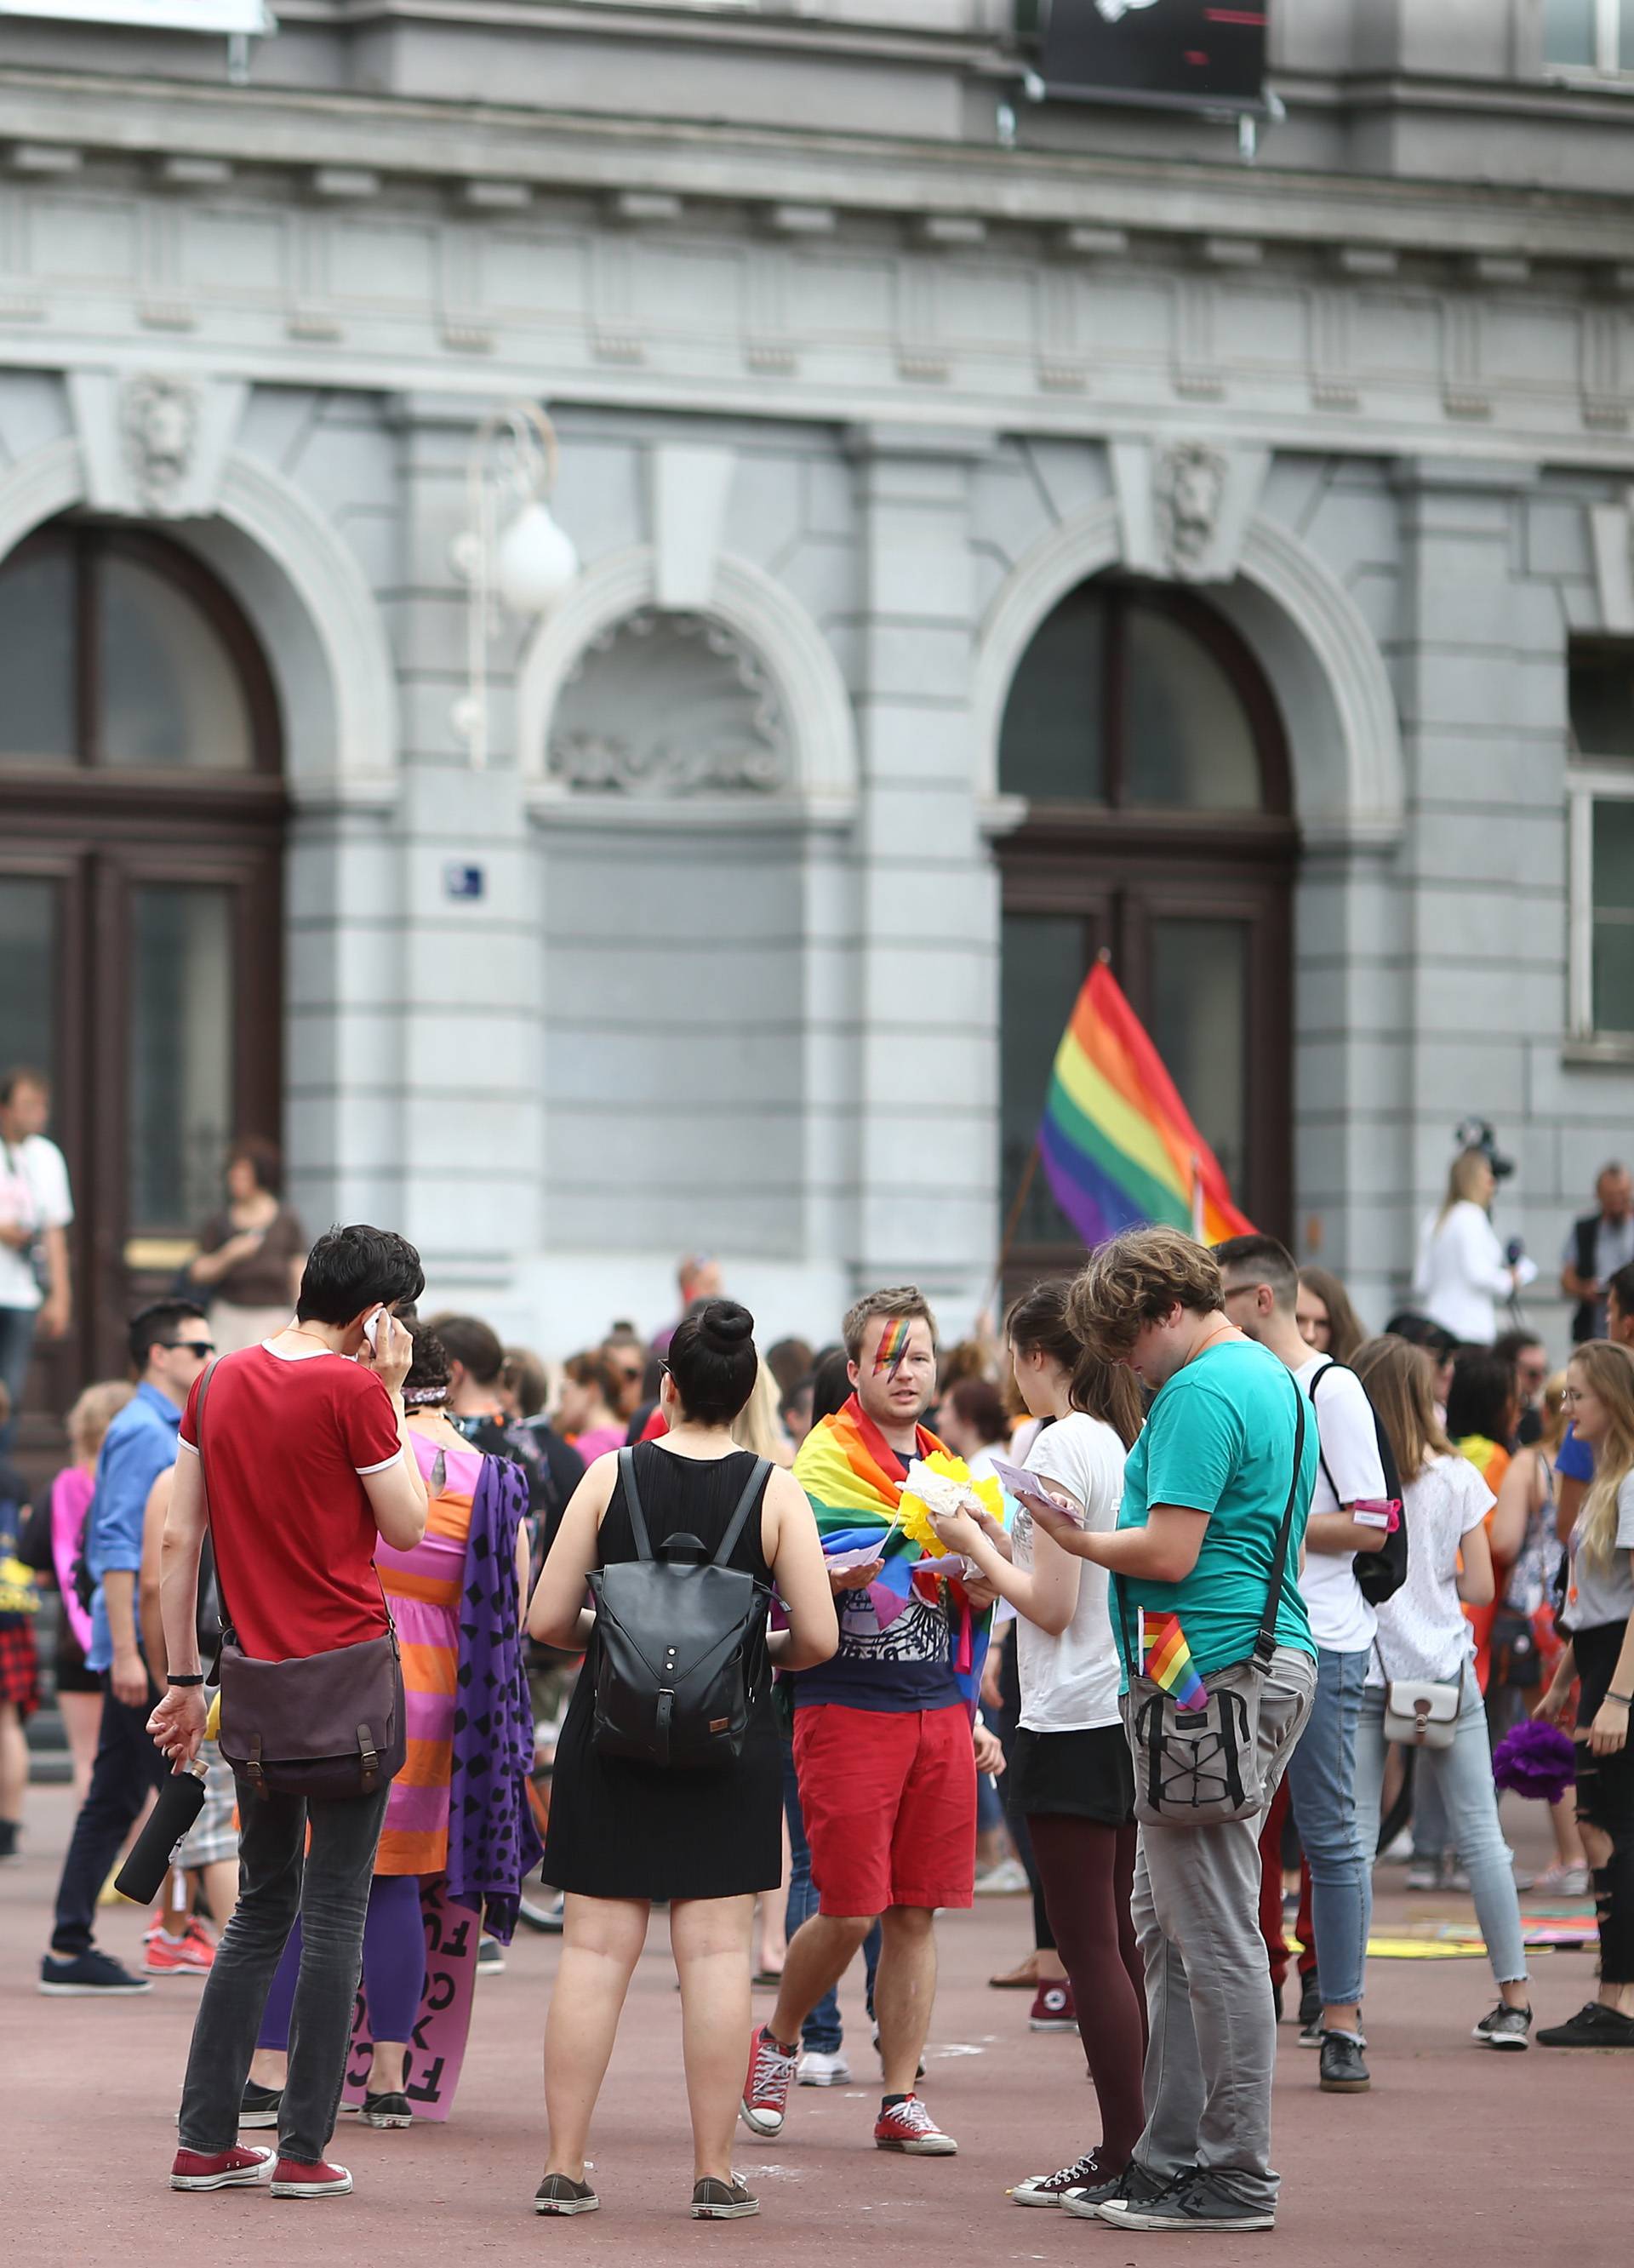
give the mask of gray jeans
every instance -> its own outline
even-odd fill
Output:
[[[1255,2209],[1273,2205],[1279,2183],[1269,2163],[1271,2080],[1277,2033],[1264,1940],[1259,1928],[1261,1819],[1204,1827],[1142,1826],[1131,1909],[1145,1965],[1150,2037],[1145,2069],[1145,2127],[1133,2154],[1145,2171],[1161,2180],[1193,2165],[1207,2169],[1236,2199]],[[1269,1796],[1274,1793],[1312,1708],[1316,1680],[1315,1660],[1293,1649],[1277,1648],[1268,1676],[1260,1718],[1261,1757]]]
[[[303,1948],[291,2021],[287,2075],[279,2118],[279,2155],[311,2164],[321,2161],[337,2116],[361,1966],[363,1935],[373,1867],[390,1788],[345,1800],[313,1801],[276,1793],[263,1800],[239,1777],[240,1895],[203,1986],[184,2084],[179,2135],[181,2147],[213,2156],[236,2142],[240,2106],[269,1992],[298,1911],[303,1923]]]

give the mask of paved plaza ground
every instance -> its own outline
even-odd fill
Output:
[[[9,2263],[379,2264],[385,2268],[569,2257],[595,2268],[648,2268],[774,2250],[780,2268],[853,2268],[853,2264],[1093,2263],[1094,2268],[1210,2263],[1265,2243],[1281,2268],[1366,2268],[1383,2263],[1622,2266],[1630,2260],[1628,2159],[1634,2144],[1634,2057],[1544,2051],[1505,2058],[1471,2045],[1468,2029],[1494,1998],[1480,1959],[1387,1959],[1371,1964],[1367,2016],[1374,2088],[1366,2097],[1321,2097],[1315,2064],[1285,2024],[1276,2085],[1276,2159],[1285,2180],[1278,2229],[1269,2238],[1137,2236],[1010,2204],[1007,2184],[1071,2158],[1094,2136],[1093,2105],[1076,2039],[1030,2035],[1026,1997],[988,1990],[986,1977],[1025,1949],[1030,1913],[1025,1899],[990,1900],[941,1924],[942,1975],[924,2093],[962,2148],[953,2161],[910,2161],[875,2152],[869,2139],[878,2088],[857,1978],[843,1993],[858,2087],[799,2093],[784,2137],[770,2145],[742,2134],[738,2165],[763,2198],[759,2220],[703,2227],[685,2218],[691,2169],[679,2051],[679,2009],[661,1916],[633,1988],[593,2146],[602,2213],[571,2221],[538,2221],[530,2209],[544,2154],[539,2046],[557,1941],[523,1934],[503,1976],[482,1979],[460,2094],[450,2125],[379,2133],[344,2121],[332,2154],[354,2169],[356,2195],[301,2215],[261,2191],[177,2197],[164,2183],[196,1984],[166,1978],[147,1997],[107,2006],[42,1999],[34,1988],[70,1805],[65,1789],[31,1791],[27,1856],[0,1869],[0,2129],[4,2143],[0,2257]],[[1399,1869],[1380,1869],[1376,1933],[1395,1936],[1471,1918],[1467,1900],[1404,1894]],[[1560,2019],[1594,1992],[1591,1954],[1552,1951],[1537,1958],[1534,1999],[1542,2021]],[[144,1917],[121,1907],[99,1925],[107,1948],[136,1962]],[[1545,1858],[1535,1808],[1506,1809],[1522,1862]]]

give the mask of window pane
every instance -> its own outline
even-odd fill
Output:
[[[1229,676],[1193,635],[1167,616],[1136,605],[1126,615],[1124,801],[1133,806],[1237,812],[1259,809],[1262,799],[1258,758],[1249,722]]]
[[[1213,1151],[1240,1204],[1243,1200],[1246,1169],[1246,1069],[1249,929],[1243,921],[1157,918],[1151,923],[1152,1012],[1148,1030],[1198,1129]]]
[[[1634,651],[1599,645],[1572,648],[1569,661],[1569,711],[1573,745],[1583,755],[1634,757]]]
[[[1001,965],[1001,1189],[1006,1219],[1039,1130],[1056,1052],[1087,969],[1086,924],[1077,916],[1006,914],[1004,919]],[[1036,1172],[1014,1238],[1020,1246],[1064,1244],[1082,1249],[1078,1233],[1056,1208],[1043,1174]]]
[[[59,914],[58,885],[40,878],[0,875],[0,1069],[26,1064],[55,1077]]]
[[[1634,918],[1596,917],[1594,926],[1592,976],[1594,1027],[1597,1032],[1614,1033],[1634,1032]]]
[[[1105,606],[1100,594],[1086,586],[1069,594],[1044,622],[1030,643],[1012,683],[1000,733],[999,775],[1002,792],[1048,801],[1105,801],[1102,737]]]
[[[1617,58],[1620,70],[1634,70],[1634,0],[1621,0],[1619,15]]]
[[[129,1235],[184,1231],[195,1227],[217,1204],[223,1152],[231,1135],[233,979],[231,894],[225,888],[167,884],[138,887],[132,892],[129,1112]]]
[[[1597,0],[1545,0],[1543,48],[1545,60],[1551,63],[1593,66],[1596,61],[1595,18]]]
[[[253,763],[253,740],[248,703],[236,667],[215,629],[185,592],[143,563],[112,554],[99,564],[99,639],[102,758],[109,765],[247,770]]]
[[[1611,910],[1634,914],[1634,800],[1596,800],[1594,808],[1594,900],[1596,915]]]
[[[76,613],[74,558],[67,546],[51,543],[11,562],[0,571],[0,758],[62,762],[76,761],[77,741],[75,691]]]

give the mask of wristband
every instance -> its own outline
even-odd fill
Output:
[[[1626,1708],[1634,1706],[1634,1696],[1620,1694],[1608,1690],[1604,1697],[1608,1700]]]
[[[167,1686],[173,1689],[186,1689],[202,1687],[205,1682],[203,1675],[199,1673],[185,1675],[169,1674],[166,1679]]]

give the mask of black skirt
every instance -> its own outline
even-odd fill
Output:
[[[1073,1815],[1113,1827],[1132,1823],[1135,1781],[1127,1738],[1121,1724],[1076,1731],[1041,1733],[1024,1727],[1016,1734],[1009,1766],[1011,1805],[1019,1815]]]

